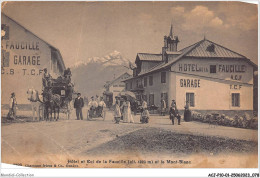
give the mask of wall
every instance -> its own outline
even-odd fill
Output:
[[[194,110],[253,110],[253,67],[243,60],[239,59],[216,59],[210,58],[206,59],[190,58],[184,58],[174,64],[171,68],[172,72],[171,91],[176,94],[176,99],[178,104],[181,109],[184,107],[186,98],[186,92],[190,92],[195,93],[195,105]],[[240,107],[232,107],[232,100],[231,93],[240,93]],[[216,65],[216,73],[210,73],[210,65]],[[184,81],[189,82],[195,82],[193,86],[189,85],[184,86]],[[229,67],[233,66],[230,72],[230,67],[228,72],[222,67]]]
[[[147,79],[147,86],[142,88],[144,89],[144,90],[143,94],[147,96],[147,102],[149,99],[149,94],[154,94],[154,104],[159,107],[160,107],[161,103],[161,93],[168,93],[168,101],[169,100],[171,99],[168,92],[169,90],[169,72],[166,72],[166,83],[161,83],[161,72],[156,72],[158,73],[149,74],[151,75],[146,75]],[[126,82],[128,86],[127,90],[131,90],[129,87],[130,87],[130,83],[131,81],[133,82],[133,86],[132,90],[134,90],[138,89],[136,87],[136,83],[137,79],[135,78],[136,79],[126,81]],[[153,84],[151,87],[149,84],[149,76],[153,76]],[[144,85],[144,77],[140,77],[138,78],[139,82],[141,80],[143,87]]]
[[[250,84],[242,84],[237,82],[233,82],[214,79],[203,77],[196,77],[192,75],[185,74],[175,73],[176,79],[176,100],[178,107],[182,109],[185,105],[186,96],[186,92],[190,92],[195,94],[195,107],[191,107],[192,110],[253,110],[253,86]],[[240,93],[240,107],[232,107],[232,93]],[[184,86],[183,81],[185,80],[187,84],[188,79],[190,82],[193,81],[193,87],[189,85]]]
[[[207,58],[203,59],[193,58],[184,58],[174,64],[171,68],[171,70],[176,72],[194,74],[194,75],[203,76],[214,78],[220,78],[218,79],[237,81],[242,83],[246,83],[253,84],[253,67],[250,65],[245,61],[241,59],[219,59]],[[223,65],[226,67],[231,65],[232,66],[237,68],[237,72],[226,72],[225,73]],[[216,73],[210,73],[210,65],[217,65],[216,69],[217,69]]]
[[[42,79],[43,69],[46,68],[50,71],[51,63],[51,50],[49,46],[43,41],[35,36],[30,32],[26,30],[22,27],[2,14],[2,25],[5,24],[9,29],[9,39],[3,39],[1,46],[2,51],[2,55],[5,55],[5,66],[2,65],[1,71],[2,75],[1,77],[2,81],[1,91],[2,93],[2,104],[8,104],[11,92],[15,92],[18,104],[29,104],[26,93],[29,88],[34,88],[41,91],[42,87]],[[27,43],[27,49],[25,48]]]

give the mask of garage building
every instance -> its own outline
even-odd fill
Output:
[[[59,50],[31,32],[27,29],[6,15],[2,13],[1,20],[1,37],[2,41],[1,46],[1,73],[2,85],[1,87],[2,105],[8,104],[11,93],[15,91],[18,105],[29,104],[26,93],[29,88],[33,88],[39,91],[43,90],[42,89],[42,79],[43,69],[47,68],[49,73],[50,73],[54,79],[64,73],[65,65]]]

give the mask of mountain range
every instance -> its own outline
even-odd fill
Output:
[[[132,75],[132,71],[129,68],[129,63],[130,61],[122,56],[120,52],[116,51],[113,52],[103,57],[96,57],[88,58],[88,59],[76,62],[71,68],[72,76],[72,80],[75,85],[75,90],[76,92],[80,92],[83,96],[89,97],[97,95],[101,96],[104,90],[104,86],[107,81],[110,81],[118,77],[122,74],[126,72],[127,72]]]

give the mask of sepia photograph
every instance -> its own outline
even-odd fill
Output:
[[[148,1],[144,2],[132,1],[111,1],[101,2],[79,1],[75,2],[69,1],[3,1],[1,5],[1,163],[26,168],[157,168],[258,168],[258,2],[220,1],[211,2],[203,1]],[[259,177],[259,173],[245,173],[247,177]],[[212,174],[208,177],[218,177]],[[241,178],[242,175],[232,175]]]

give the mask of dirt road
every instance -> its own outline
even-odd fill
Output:
[[[8,124],[2,124],[2,162],[6,163],[15,164],[23,163],[23,166],[42,165],[46,163],[46,165],[60,164],[66,167],[76,165],[79,167],[184,167],[254,167],[257,162],[257,130],[243,129],[219,126],[210,126],[207,124],[194,122],[184,123],[180,125],[171,125],[168,117],[152,116],[149,124],[140,124],[138,115],[134,117],[135,123],[125,123],[115,124],[112,121],[112,113],[108,112],[104,121],[100,118],[94,121],[62,120],[55,122],[31,122]],[[169,159],[174,160],[179,159],[184,160],[192,162],[189,164],[153,164],[139,163],[138,160],[165,160]],[[104,160],[104,158],[112,160],[128,160],[122,164],[116,163],[103,163],[96,164],[97,159]],[[83,160],[91,160],[95,163],[69,164],[67,160]],[[234,164],[228,164],[236,159]],[[130,160],[135,161],[130,164]]]

